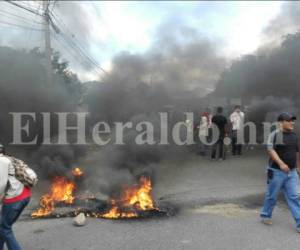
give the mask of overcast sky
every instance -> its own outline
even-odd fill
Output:
[[[135,53],[142,53],[151,47],[155,41],[158,28],[165,22],[172,20],[172,25],[176,26],[182,23],[197,30],[206,37],[218,41],[220,53],[231,59],[255,51],[263,40],[262,32],[275,17],[279,15],[283,2],[277,1],[235,2],[224,1],[218,2],[194,1],[190,2],[184,1],[167,1],[143,2],[93,1],[61,2],[57,1],[52,10],[61,22],[59,22],[62,28],[67,27],[86,50],[102,67],[109,70],[111,60],[116,53],[126,50]],[[22,27],[11,26],[5,22],[41,29],[43,26],[39,24],[41,18],[5,2],[0,2],[0,44],[15,47],[26,47],[43,46],[43,33],[35,30],[23,30]],[[74,63],[73,67],[79,74],[81,79],[86,80],[96,79],[95,73]],[[22,1],[22,5],[41,10],[41,4],[37,1]],[[25,22],[1,11],[2,10],[36,21],[35,23]],[[53,38],[53,46],[57,46],[64,57],[73,61],[62,47]]]
[[[190,2],[170,1],[168,2],[127,2],[123,3],[117,2],[109,2],[105,3],[99,2],[94,2],[102,18],[102,20],[97,16],[94,17],[94,22],[99,22],[99,31],[96,35],[100,38],[111,42],[121,49],[135,50],[146,49],[153,41],[156,29],[163,21],[169,18],[178,17],[178,22],[183,21],[187,24],[197,29],[206,36],[222,39],[224,43],[224,51],[235,56],[241,54],[250,52],[256,49],[260,41],[260,37],[262,29],[267,26],[268,22],[277,15],[280,9],[281,2],[262,1],[254,2],[232,2],[224,1],[218,2],[192,1]]]

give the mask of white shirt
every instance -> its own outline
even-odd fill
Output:
[[[230,120],[232,124],[232,130],[241,130],[243,128],[244,120],[244,114],[241,110],[240,112],[234,111],[230,116]]]
[[[208,117],[208,128],[212,128],[212,119],[213,115],[209,114]]]
[[[1,201],[4,195],[6,199],[7,198],[13,198],[21,194],[23,190],[24,186],[15,176],[15,169],[10,159],[4,155],[0,153],[0,199]],[[8,180],[9,181],[9,185],[7,188]]]
[[[209,121],[208,120],[206,116],[202,116],[201,119],[199,129],[199,135],[202,136],[208,136]]]
[[[8,172],[9,166],[11,163],[9,159],[2,154],[0,154],[0,200],[5,194],[5,190],[7,186],[8,178]]]

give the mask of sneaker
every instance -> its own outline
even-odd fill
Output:
[[[271,218],[262,218],[261,221],[263,224],[268,225],[272,225],[272,221]]]
[[[296,230],[299,234],[300,232],[300,228],[296,228]]]

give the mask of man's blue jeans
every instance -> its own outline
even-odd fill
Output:
[[[296,169],[291,170],[288,174],[280,170],[272,168],[268,168],[268,181],[267,190],[265,196],[263,207],[261,211],[261,218],[272,218],[272,213],[277,201],[277,197],[280,190],[282,190],[286,200],[289,208],[296,222],[296,227],[300,229],[300,208],[299,185],[299,178]]]
[[[1,213],[0,224],[0,250],[4,250],[4,244],[5,242],[9,250],[21,250],[21,248],[14,236],[12,229],[12,226],[16,221],[19,217],[23,210],[29,202],[30,198],[27,198],[27,199],[9,204],[3,204]]]

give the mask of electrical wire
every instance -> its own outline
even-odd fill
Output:
[[[38,15],[42,17],[43,17],[43,15],[30,8],[26,7],[16,3],[17,2],[15,2],[8,0],[4,0],[4,1],[20,8],[27,11],[32,13],[36,15]]]
[[[26,48],[31,40],[32,30],[28,30],[26,44]],[[42,6],[42,4],[40,1],[37,9],[38,13],[39,12]],[[35,16],[34,18],[41,18],[39,16]]]
[[[64,47],[68,46],[68,52],[72,54],[70,51],[71,49],[76,53],[75,55],[75,59],[79,59],[76,55],[80,55],[81,59],[89,65],[92,66],[93,71],[101,75],[103,73],[108,74],[93,58],[89,56],[85,49],[63,21],[56,15],[53,12],[56,1],[53,4],[51,11],[49,9],[49,4],[48,6],[48,10],[50,23],[52,28],[58,33],[65,43]],[[9,0],[5,0],[5,2],[9,3],[26,11],[41,17],[45,17],[45,14],[39,14],[40,5],[37,10],[32,9],[31,6],[26,5],[26,6],[20,4]],[[0,21],[0,24],[3,24],[12,26],[25,29],[36,31],[44,31],[44,29],[39,29],[9,22],[4,21]],[[18,18],[22,18],[24,22],[27,18],[23,17],[7,12],[5,13]],[[58,43],[62,45],[62,42],[59,42],[58,36],[55,34],[53,37]],[[0,10],[3,14],[4,10]],[[64,29],[60,28],[64,25]],[[38,23],[41,24],[43,23]],[[66,31],[63,30],[68,30]]]
[[[20,19],[23,21],[28,22],[33,22],[39,24],[43,24],[42,22],[38,22],[34,20],[26,18],[27,17],[17,15],[15,14],[2,9],[0,9],[0,12],[4,13],[5,16],[6,14],[6,16],[11,18],[10,16]]]
[[[52,36],[56,41],[59,45],[65,49],[67,53],[68,54],[74,59],[77,61],[78,61],[79,57],[80,57],[82,61],[80,63],[84,65],[83,62],[90,64],[89,63],[85,57],[78,53],[77,49],[75,48],[69,43],[60,36],[54,32],[51,32]],[[92,66],[92,70],[96,73],[101,75],[101,72],[97,71],[97,69],[93,67]]]
[[[59,29],[61,33],[63,33],[64,39],[68,40],[68,42],[72,43],[74,47],[76,47],[80,53],[81,54],[86,57],[89,62],[96,67],[106,74],[108,74],[109,73],[105,70],[90,56],[88,54],[80,43],[79,41],[70,30],[67,26],[57,15],[52,12],[50,12],[50,16],[54,19],[55,23],[54,23]],[[59,23],[63,26],[66,31],[61,31],[63,30],[59,24]]]
[[[2,21],[0,21],[1,24],[9,25],[10,26],[14,26],[20,28],[27,29],[35,31],[45,31],[42,29],[38,29],[31,27],[21,25],[13,23]]]

